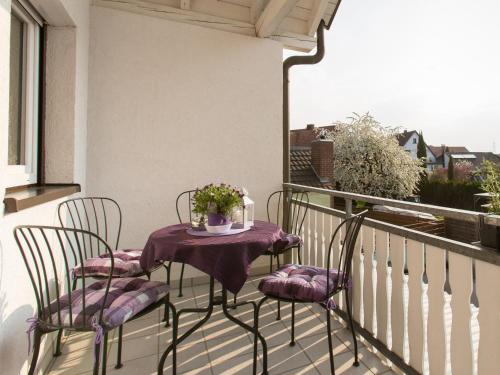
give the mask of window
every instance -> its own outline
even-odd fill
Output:
[[[413,144],[417,144],[417,138],[413,138]]]
[[[37,183],[37,171],[38,157],[37,153],[39,124],[39,84],[40,62],[40,39],[41,29],[39,23],[17,2],[13,0],[11,11],[10,42],[9,112],[8,135],[8,152],[7,183],[8,187]]]

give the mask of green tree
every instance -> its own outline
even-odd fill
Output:
[[[447,172],[448,176],[448,180],[450,181],[454,180],[454,165],[453,158],[450,157],[449,163],[448,164],[448,168]]]
[[[424,160],[426,159],[427,155],[426,145],[424,139],[422,132],[423,131],[420,131],[417,145],[417,156],[419,159],[424,158]]]

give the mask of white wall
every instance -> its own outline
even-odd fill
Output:
[[[88,149],[87,158],[87,188],[89,194],[113,196],[122,205],[124,217],[123,247],[142,247],[151,231],[176,222],[175,197],[182,191],[211,182],[223,182],[245,186],[256,203],[256,216],[264,219],[267,194],[280,187],[282,180],[282,47],[277,42],[248,37],[99,7],[91,7],[91,17]]]
[[[34,315],[36,308],[34,295],[22,259],[15,243],[12,231],[15,226],[25,224],[56,225],[56,206],[62,200],[58,200],[15,213],[5,214],[3,204],[0,209],[0,374],[25,374],[27,370],[27,350],[28,342],[25,332],[27,328],[26,319]],[[76,33],[75,41],[76,45],[75,73],[75,95],[73,115],[74,121],[60,124],[60,129],[68,131],[67,127],[78,141],[62,155],[71,160],[73,177],[69,176],[68,180],[80,183],[84,189],[85,161],[85,130],[87,123],[87,110],[88,28],[89,0],[65,0],[59,4],[58,0],[42,1],[38,2],[59,6],[59,10],[65,12],[66,20],[70,20],[69,24],[63,26],[71,27]],[[7,164],[7,153],[9,70],[10,16],[10,0],[0,0],[0,201],[3,201],[6,186],[5,171]],[[39,368],[43,369],[51,358],[51,341],[45,340],[39,359]],[[58,97],[57,89],[52,89],[47,92],[48,97]],[[50,133],[47,145],[58,147],[57,142],[51,143],[52,139]],[[56,100],[47,105],[62,106]],[[58,18],[55,14],[51,22],[58,22]],[[47,126],[54,125],[49,118]],[[48,6],[44,11],[51,12]],[[54,180],[51,182],[64,182]]]

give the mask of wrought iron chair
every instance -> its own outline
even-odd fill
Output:
[[[103,354],[102,373],[106,374],[106,369],[108,332],[115,328],[119,329],[118,353],[116,368],[121,368],[122,336],[123,324],[146,314],[162,305],[169,306],[175,311],[174,307],[167,299],[169,287],[166,283],[146,280],[139,278],[113,278],[115,258],[112,249],[102,238],[90,231],[77,229],[46,226],[19,226],[14,229],[14,236],[27,270],[34,291],[37,304],[37,315],[27,320],[30,324],[28,334],[34,333],[33,355],[28,373],[31,375],[35,373],[42,335],[64,329],[72,331],[95,331],[93,375],[98,374],[101,349]],[[82,269],[82,288],[73,289],[72,267],[76,264],[84,264],[88,241],[94,242],[94,246],[107,254],[110,265],[107,275],[92,283],[86,284],[85,266]],[[174,315],[174,327],[178,326]]]
[[[261,280],[258,288],[265,295],[257,305],[255,328],[255,333],[258,334],[258,315],[261,305],[267,299],[275,299],[279,301],[292,302],[292,318],[290,347],[295,345],[295,303],[319,303],[326,309],[329,351],[331,373],[334,374],[334,364],[331,327],[331,310],[336,308],[333,296],[344,290],[346,306],[353,338],[355,359],[353,365],[359,367],[357,343],[351,313],[351,307],[349,299],[350,275],[354,250],[358,234],[367,211],[364,211],[345,220],[336,228],[329,245],[326,268],[291,264],[285,265]],[[335,237],[342,234],[341,248],[338,258],[338,265],[335,269],[329,265],[336,260],[331,256],[334,249]]]
[[[267,213],[268,221],[272,223],[272,219],[276,218],[275,223],[286,228],[288,234],[286,242],[279,243],[274,247],[266,251],[264,255],[269,256],[270,262],[270,273],[273,273],[273,258],[276,258],[278,269],[280,266],[280,261],[279,256],[296,248],[298,256],[298,263],[302,264],[301,254],[303,241],[301,237],[303,225],[307,214],[309,201],[309,196],[307,192],[300,192],[294,191],[288,192],[289,196],[285,197],[286,191],[275,191],[268,196],[267,205]],[[278,299],[277,321],[281,319],[281,304]],[[284,213],[288,213],[287,218],[284,219]],[[287,223],[282,221],[287,219]],[[297,202],[304,203],[299,205]]]
[[[151,271],[144,271],[140,265],[140,259],[143,249],[119,249],[119,244],[122,222],[122,214],[120,206],[115,200],[105,197],[82,197],[67,200],[58,204],[58,218],[62,227],[89,231],[104,239],[105,242],[111,244],[114,258],[113,278],[134,277],[146,276],[150,280]],[[97,279],[106,278],[109,273],[110,264],[108,260],[108,255],[105,249],[96,247],[96,242],[86,238],[83,247],[83,262],[75,264],[72,270],[73,282],[73,289],[75,289],[78,281],[83,275]],[[58,334],[55,356],[60,355],[60,343],[62,335],[62,329]],[[157,266],[164,267],[167,273],[167,284],[170,284],[170,269],[165,263]],[[168,308],[165,314],[166,325],[169,326],[169,313]]]
[[[193,219],[192,211],[193,207],[193,203],[192,198],[196,190],[189,190],[181,193],[177,196],[176,201],[176,211],[178,219],[180,224],[188,222],[190,223]],[[181,271],[179,283],[179,297],[182,297],[183,276],[184,274],[185,264],[181,262]]]

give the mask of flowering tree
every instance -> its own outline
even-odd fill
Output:
[[[472,163],[468,161],[458,161],[454,163],[453,168],[453,176],[454,180],[460,181],[464,181],[469,180],[472,176],[474,171],[474,167]]]
[[[354,114],[348,123],[337,122],[335,131],[328,133],[327,137],[333,140],[334,146],[334,177],[342,190],[357,193],[382,197],[403,198],[413,193],[423,171],[421,160],[413,160],[410,155],[400,147],[396,139],[397,130],[383,126],[367,113],[363,115]]]

